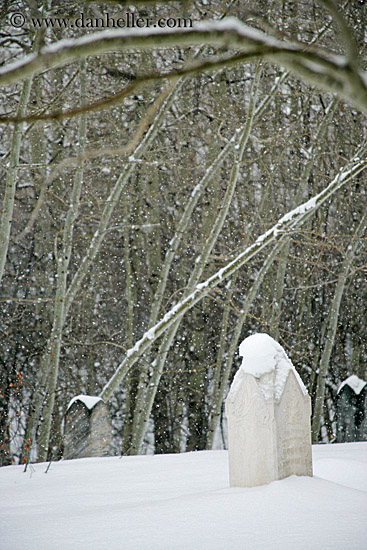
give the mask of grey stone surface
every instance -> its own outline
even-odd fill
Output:
[[[230,486],[249,487],[268,483],[277,478],[277,466],[274,457],[276,450],[274,409],[271,402],[265,400],[254,377],[240,370],[239,375],[239,386],[234,399],[229,396],[226,402],[226,410],[228,421],[228,442],[229,464]]]
[[[64,458],[67,459],[90,457],[106,456],[110,454],[111,438],[111,426],[108,408],[104,402],[99,398],[92,396],[85,396],[81,395],[76,397],[70,403],[66,415],[65,422],[64,445]]]
[[[360,419],[357,433],[358,441],[367,441],[367,384],[361,392],[359,397],[360,413]]]
[[[249,347],[244,346],[243,363],[236,375],[226,401],[226,412],[228,420],[228,441],[230,485],[240,487],[251,487],[268,483],[291,475],[312,476],[311,430],[310,425],[311,407],[310,398],[293,366],[281,346],[267,335],[254,335]],[[259,345],[259,368],[256,367],[256,345]],[[246,349],[251,364],[248,369],[252,374],[246,371]]]
[[[341,384],[338,390],[336,402],[336,408],[337,430],[336,441],[339,443],[357,441],[367,441],[367,382],[352,374]]]
[[[311,406],[310,397],[304,394],[294,374],[293,370],[289,370],[285,386],[280,401],[274,403],[277,449],[277,464],[278,468],[277,479],[281,479],[291,475],[308,476],[312,476],[312,458],[311,435],[310,419],[311,415]]]

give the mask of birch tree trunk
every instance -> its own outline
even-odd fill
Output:
[[[19,159],[22,138],[24,127],[24,123],[15,123],[12,136],[11,147],[5,187],[5,191],[1,213],[0,230],[0,285],[2,280],[4,272],[8,250],[10,238],[15,198]],[[26,112],[32,85],[32,76],[24,82],[17,111],[17,116],[20,117],[24,116]]]
[[[126,296],[127,305],[126,316],[126,343],[128,350],[133,344],[134,312],[134,298],[135,294],[130,252],[130,230],[128,222],[129,218],[127,205],[124,209],[124,218],[125,222],[123,235],[124,243],[124,256]],[[131,400],[131,385],[132,387],[131,373],[129,373],[126,379],[125,390],[125,411],[123,427],[123,443],[128,440],[131,430],[133,407]],[[125,450],[122,446],[122,454],[125,454]]]
[[[55,392],[58,378],[60,351],[65,317],[65,304],[68,270],[73,247],[73,239],[74,225],[78,216],[80,200],[82,190],[84,170],[84,163],[82,159],[76,169],[69,207],[64,226],[62,237],[62,246],[56,258],[57,266],[57,280],[53,324],[48,348],[42,362],[43,369],[46,376],[46,395],[43,410],[38,443],[38,460],[43,461],[47,459],[53,410],[55,399]],[[87,116],[84,112],[80,117],[78,135],[77,156],[81,158],[85,147],[87,131]],[[81,104],[85,105],[87,88],[86,77],[86,61],[81,61],[80,66],[80,88]]]

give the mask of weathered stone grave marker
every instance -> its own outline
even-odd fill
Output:
[[[226,401],[226,412],[228,420],[228,442],[230,485],[240,487],[251,487],[268,483],[291,475],[312,476],[311,431],[310,425],[311,407],[310,398],[298,374],[281,346],[267,334],[255,334],[245,339],[240,346],[240,354],[243,358],[242,364],[235,376]]]
[[[336,441],[339,443],[357,441],[367,441],[367,382],[354,375],[350,375],[340,386],[337,393],[336,407],[337,429],[337,434]]]
[[[71,400],[68,406],[65,421],[64,448],[64,459],[105,456],[110,454],[111,436],[111,426],[108,408],[101,398],[94,396],[78,395]]]

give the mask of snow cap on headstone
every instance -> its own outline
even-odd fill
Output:
[[[337,393],[339,394],[343,387],[347,385],[351,388],[356,395],[359,395],[367,384],[367,382],[361,379],[357,376],[356,375],[352,375],[342,382],[338,389]]]
[[[303,393],[306,395],[307,391],[302,381],[281,345],[267,334],[263,333],[257,333],[246,338],[239,346],[239,354],[242,358],[242,363],[239,370],[255,377],[264,396],[267,399],[273,398],[277,400],[281,398],[288,375],[289,371],[293,371]]]
[[[67,410],[67,412],[76,401],[80,401],[87,409],[92,410],[98,402],[103,400],[100,397],[96,396],[92,396],[80,394],[81,395],[75,396],[77,397],[72,398],[68,405]]]

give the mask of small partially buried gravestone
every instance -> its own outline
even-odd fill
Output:
[[[340,386],[337,393],[336,407],[337,429],[337,434],[336,441],[339,443],[357,441],[367,441],[367,382],[354,375],[350,375]]]
[[[282,347],[267,334],[256,334],[244,340],[240,346],[240,354],[244,359],[232,383],[226,402],[226,412],[228,420],[228,442],[230,485],[240,487],[251,487],[268,483],[291,475],[312,476],[311,432],[310,423],[311,407],[309,395],[300,378]]]
[[[71,400],[68,406],[65,421],[64,448],[64,459],[105,456],[110,454],[111,436],[111,427],[109,413],[107,406],[101,398],[94,396],[79,395]]]

